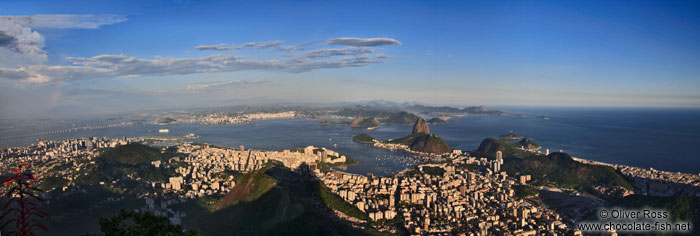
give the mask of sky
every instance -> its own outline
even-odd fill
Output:
[[[700,107],[700,3],[693,1],[324,1],[259,1],[237,2],[183,0],[157,1],[51,1],[5,0],[0,3],[0,118],[36,117],[109,113],[147,109],[170,109],[240,104],[330,103],[348,101],[382,100],[443,105],[615,107]]]

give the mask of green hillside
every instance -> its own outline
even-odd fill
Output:
[[[522,136],[520,136],[512,132],[510,132],[510,133],[499,136],[500,139],[509,140],[517,140],[522,138]]]
[[[151,161],[159,160],[164,161],[175,155],[168,153],[162,153],[159,149],[155,148],[139,143],[131,143],[126,145],[121,145],[114,148],[109,148],[105,150],[98,158],[104,161],[114,163],[133,165],[142,164],[150,164]]]
[[[403,144],[409,146],[410,149],[414,151],[439,154],[444,153],[451,152],[452,148],[438,136],[433,134],[418,133],[412,135],[406,136],[402,138],[393,140],[387,142],[390,143]]]
[[[367,134],[361,134],[353,137],[353,141],[361,143],[370,144],[374,143],[376,139],[373,137]]]
[[[394,112],[389,114],[386,118],[380,119],[381,122],[387,124],[394,124],[409,125],[415,123],[418,119],[419,117],[411,113],[405,112],[406,111],[402,111],[400,112]]]
[[[405,111],[401,111],[385,109],[378,108],[367,106],[354,106],[352,107],[345,107],[335,113],[335,115],[351,117],[365,117],[365,120],[372,118],[376,118],[379,123],[384,124],[391,124],[410,125],[414,123],[419,117],[414,114]],[[372,127],[370,126],[366,125],[362,127]]]
[[[351,123],[348,121],[335,121],[323,120],[318,124],[324,126],[325,126],[348,125]]]
[[[433,125],[445,124],[448,122],[445,120],[441,119],[437,117],[435,117],[427,121],[429,123]]]
[[[503,140],[499,140],[491,138],[486,138],[475,152],[479,156],[484,156],[491,159],[495,158],[496,151],[503,151],[504,163],[501,169],[511,175],[532,175],[532,184],[539,185],[554,185],[559,187],[570,188],[590,192],[594,192],[591,188],[597,185],[612,187],[619,186],[628,189],[633,189],[632,185],[620,174],[616,170],[611,167],[585,164],[574,161],[567,153],[553,153],[547,156],[523,151],[515,148],[515,145]]]
[[[167,124],[175,122],[176,120],[172,118],[166,117],[165,118],[161,118],[156,121],[157,123],[162,124]]]
[[[380,122],[375,118],[365,118],[356,125],[355,127],[370,128],[375,128],[380,126]]]
[[[319,196],[324,205],[328,207],[339,211],[349,216],[366,221],[370,220],[368,216],[357,208],[356,206],[352,205],[344,200],[339,196],[331,192],[329,188],[322,183],[318,183],[316,186],[316,190],[319,194]]]
[[[264,168],[249,172],[243,175],[237,176],[235,180],[236,184],[224,197],[217,201],[213,207],[212,205],[212,210],[217,211],[229,206],[236,204],[243,201],[249,202],[255,200],[264,194],[276,185],[277,181],[273,178],[265,174],[266,171],[270,169],[273,165],[269,164],[264,167]]]
[[[517,143],[519,144],[525,148],[528,149],[533,150],[537,150],[541,149],[541,146],[540,146],[532,140],[528,138],[523,138]]]
[[[501,151],[503,153],[503,157],[517,157],[521,158],[529,156],[536,155],[535,154],[523,151],[518,149],[513,145],[507,141],[499,139],[491,138],[485,138],[481,143],[475,153],[477,156],[481,156],[486,157],[491,159],[495,159],[496,153],[497,151]]]
[[[628,189],[633,189],[632,185],[621,175],[614,169],[608,166],[590,165],[577,162],[572,159],[568,154],[556,152],[546,156],[541,155],[535,156],[530,156],[522,159],[516,158],[507,158],[501,169],[512,175],[520,175],[527,174],[532,175],[534,184],[545,185],[552,183],[560,187],[570,188],[585,191],[590,191],[593,186],[600,185],[610,187],[619,186]]]

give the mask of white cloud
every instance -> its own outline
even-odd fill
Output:
[[[390,58],[393,56],[381,53],[376,53],[378,54],[374,54],[374,57],[377,58]]]
[[[328,45],[332,45],[355,46],[371,46],[369,47],[378,46],[402,45],[400,44],[402,43],[395,39],[391,38],[358,38],[346,37],[337,38],[329,39],[327,42]]]
[[[275,41],[254,42],[250,42],[238,45],[233,45],[224,43],[213,45],[205,45],[195,46],[194,48],[201,51],[208,50],[224,51],[229,50],[235,50],[245,48],[254,48],[258,49],[269,48],[274,48],[287,51],[292,50],[296,47],[292,46],[287,46],[283,45],[284,41],[277,40]]]
[[[233,80],[229,81],[205,82],[193,84],[186,85],[186,90],[193,92],[210,92],[216,90],[220,90],[238,87],[263,84],[267,83],[266,81],[256,80]]]
[[[123,22],[127,20],[127,17],[122,15],[107,14],[93,15],[82,15],[62,14],[41,15],[23,16],[14,16],[19,17],[29,18],[33,28],[70,29],[96,29],[104,25],[114,24]]]
[[[333,49],[321,49],[310,51],[306,53],[306,57],[313,58],[330,57],[334,56],[353,55],[358,55],[371,53],[375,51],[374,49],[363,48],[353,47],[345,47],[347,48]]]
[[[44,64],[47,60],[47,54],[43,49],[45,45],[45,38],[35,29],[96,29],[103,25],[107,25],[122,22],[128,19],[124,16],[118,15],[16,15],[14,16],[0,16],[0,66],[14,66],[22,64]]]
[[[257,60],[245,59],[239,56],[216,54],[202,57],[184,58],[169,58],[157,57],[153,59],[141,59],[124,55],[102,55],[91,57],[70,57],[66,58],[72,65],[57,66],[41,65],[24,65],[18,68],[6,68],[0,67],[0,79],[13,80],[25,84],[47,83],[53,81],[60,81],[81,80],[126,77],[180,75],[199,73],[208,73],[251,70],[284,71],[296,73],[328,68],[358,67],[381,62],[375,61],[376,57],[360,56],[347,57],[330,60],[316,60],[304,57],[298,57],[286,60]]]
[[[0,63],[0,80],[11,81],[19,85],[39,84],[63,81],[74,81],[116,78],[128,78],[144,76],[162,76],[225,72],[251,70],[278,71],[294,73],[306,72],[320,69],[335,68],[358,67],[374,64],[382,63],[381,59],[390,58],[385,54],[372,54],[380,48],[371,48],[360,46],[351,46],[343,48],[325,48],[307,51],[303,47],[295,49],[299,53],[279,53],[265,59],[253,59],[241,56],[217,54],[199,57],[167,58],[157,56],[152,59],[145,59],[124,55],[107,54],[90,57],[68,57],[64,58],[71,64],[65,65],[47,65],[40,63],[20,63],[14,66],[5,66]],[[238,45],[222,44],[196,46],[197,50],[231,50],[245,48],[275,48],[287,51],[297,47],[284,45],[283,41],[277,41],[251,42]],[[100,22],[112,22],[116,20],[88,22],[84,25],[69,23],[76,20],[66,19],[50,27],[66,27],[72,24],[76,27],[99,27]],[[15,44],[16,37],[0,33],[0,46]],[[371,44],[378,45],[375,39],[366,39],[365,44]],[[37,36],[41,37],[35,30]]]

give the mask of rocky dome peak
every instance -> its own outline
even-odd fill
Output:
[[[414,125],[412,134],[424,133],[425,134],[430,134],[430,131],[427,123],[424,119],[420,118],[419,118]]]

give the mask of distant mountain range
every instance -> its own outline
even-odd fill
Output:
[[[395,102],[383,100],[370,100],[372,101],[358,102],[345,102],[337,104],[342,107],[351,107],[355,106],[370,107],[377,109],[391,111],[406,111],[419,114],[450,114],[454,115],[458,114],[485,115],[508,115],[508,113],[496,110],[488,109],[483,106],[473,106],[461,108],[446,106],[433,106],[415,102]]]

